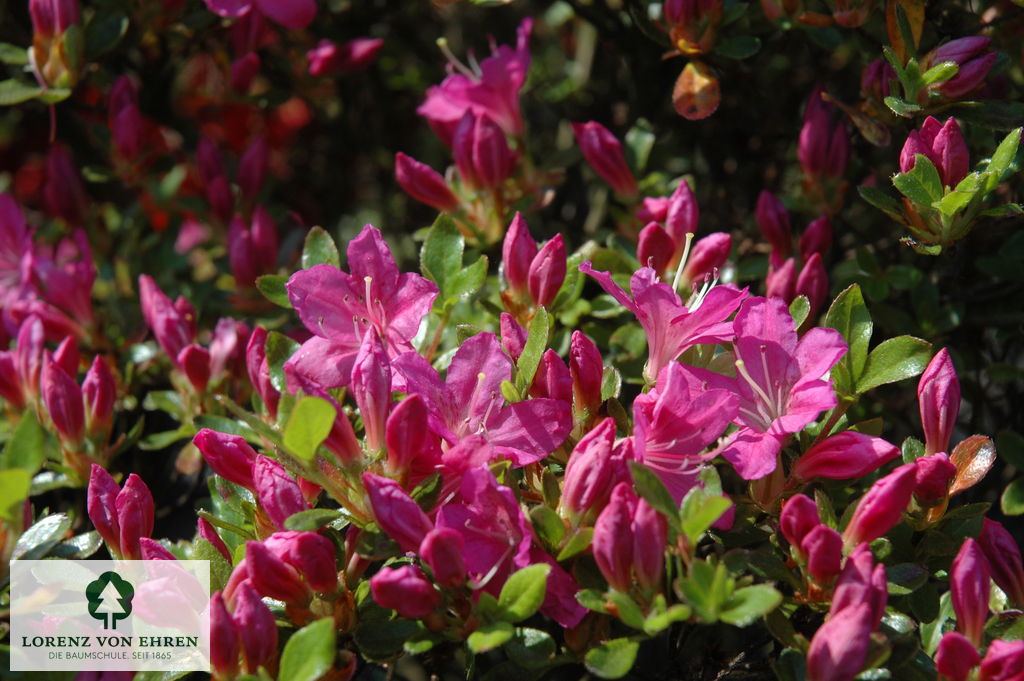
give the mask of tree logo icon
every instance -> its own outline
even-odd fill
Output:
[[[88,603],[88,612],[94,618],[104,622],[104,629],[116,629],[116,622],[129,616],[132,610],[132,602],[135,593],[132,585],[113,571],[108,571],[101,574],[98,578],[87,585],[85,593]]]

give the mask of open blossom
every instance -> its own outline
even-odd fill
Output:
[[[501,391],[501,383],[511,378],[513,365],[493,333],[481,333],[465,341],[453,357],[444,381],[422,356],[414,352],[401,355],[392,362],[396,374],[394,388],[418,394],[425,402],[430,412],[429,426],[451,446],[471,436],[480,436],[493,447],[496,455],[509,457],[518,465],[525,465],[542,459],[562,444],[571,427],[570,405],[560,399],[534,398],[507,405]]]
[[[528,42],[533,20],[527,17],[518,27],[516,48],[503,45],[494,47],[492,55],[484,60],[473,70],[461,64],[450,64],[451,72],[440,85],[428,88],[425,100],[417,110],[429,123],[440,139],[450,146],[457,125],[467,111],[491,118],[508,136],[517,137],[523,133],[523,125],[519,102],[519,92],[525,82],[530,63]]]
[[[686,306],[670,285],[661,282],[655,270],[645,267],[634,273],[631,279],[631,297],[613,280],[610,273],[595,271],[588,260],[579,266],[580,271],[593,277],[605,291],[635,315],[647,335],[649,356],[644,371],[647,380],[653,380],[664,366],[675,359],[688,348],[700,344],[729,342],[734,338],[733,325],[725,320],[738,308],[747,292],[730,286],[715,286],[698,296]]]
[[[411,339],[416,335],[438,292],[434,283],[415,273],[400,273],[389,248],[376,228],[367,225],[359,235],[349,243],[347,251],[350,273],[324,263],[295,273],[286,285],[290,301],[306,328],[314,334],[284,365],[290,387],[316,392],[349,384],[352,367],[367,329],[373,326],[380,336],[390,357],[412,350]]]

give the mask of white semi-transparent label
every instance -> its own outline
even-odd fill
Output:
[[[57,670],[94,671],[209,671],[209,610],[210,590],[208,561],[126,561],[18,560],[10,562],[11,590],[11,671]]]

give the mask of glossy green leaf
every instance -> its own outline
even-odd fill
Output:
[[[641,463],[632,460],[629,464],[630,471],[636,488],[641,497],[668,520],[670,526],[676,532],[680,531],[679,510],[673,498],[661,480],[654,471]]]
[[[17,523],[23,511],[23,502],[29,493],[32,481],[32,476],[27,470],[19,468],[13,468],[5,470],[0,470],[0,518],[10,523]]]
[[[849,347],[848,351],[832,369],[832,377],[837,387],[841,392],[851,395],[855,393],[858,379],[864,370],[868,355],[868,348],[873,328],[873,324],[866,306],[859,286],[854,284],[840,293],[830,307],[825,318],[825,325],[840,332]]]
[[[267,336],[265,344],[265,350],[270,376],[270,380],[273,387],[280,392],[287,393],[287,382],[282,365],[299,349],[299,344],[290,338],[276,331],[270,331]]]
[[[729,597],[719,615],[721,621],[741,627],[747,626],[777,607],[782,602],[782,594],[770,585],[760,584],[738,589]]]
[[[301,260],[301,269],[308,269],[320,264],[326,264],[335,267],[340,267],[340,256],[334,240],[322,227],[315,226],[306,234]]]
[[[857,392],[862,393],[881,385],[895,382],[916,376],[923,372],[931,358],[931,345],[925,341],[909,336],[900,336],[884,341],[872,350],[867,359],[864,370],[856,382]]]
[[[789,311],[794,321],[794,328],[799,329],[806,319],[809,313],[810,309],[809,299],[803,295],[799,295],[790,303]]]
[[[912,201],[923,206],[929,207],[943,197],[943,185],[937,170],[932,162],[922,154],[917,154],[914,166],[910,171],[893,176],[893,183],[900,192]]]
[[[256,282],[256,286],[262,295],[274,304],[287,309],[292,308],[285,285],[289,278],[282,275],[267,274],[257,277]]]
[[[23,66],[29,64],[28,50],[24,47],[7,43],[0,43],[0,62],[12,66]]]
[[[325,399],[307,396],[299,400],[293,409],[283,433],[283,441],[286,448],[304,461],[311,461],[320,445],[327,437],[331,430],[336,416],[336,411],[333,405]]]
[[[4,446],[3,452],[0,456],[0,468],[19,468],[27,471],[30,478],[42,467],[46,456],[45,445],[46,435],[39,423],[33,409],[28,409],[22,415],[11,437]]]
[[[485,653],[502,645],[511,640],[514,635],[514,628],[508,621],[498,621],[483,626],[471,633],[467,639],[467,645],[472,653]]]
[[[898,221],[902,221],[902,208],[899,202],[888,194],[876,187],[864,185],[859,185],[857,188],[858,192],[863,199],[873,206],[881,210],[894,219]]]
[[[1014,516],[1024,514],[1024,476],[1010,483],[1004,490],[1001,496],[1001,510],[1007,515]]]
[[[342,517],[342,513],[339,509],[320,508],[314,508],[292,514],[285,521],[285,529],[295,531],[316,531]]]
[[[608,679],[618,679],[626,675],[633,668],[640,645],[636,642],[627,638],[618,638],[607,641],[596,647],[589,650],[585,657],[585,665],[588,671],[601,678]]]
[[[553,638],[545,631],[526,627],[516,628],[513,636],[504,646],[505,651],[513,662],[526,669],[540,669],[549,663],[556,651],[557,647]]]
[[[501,619],[510,622],[518,622],[531,616],[539,609],[544,600],[547,584],[547,579],[551,569],[551,565],[540,563],[523,568],[514,573],[507,579],[500,592],[498,600],[498,604],[501,610]]]
[[[42,90],[38,85],[15,79],[0,81],[0,106],[12,106],[38,97],[42,94]]]
[[[227,582],[232,570],[232,565],[211,542],[201,537],[194,539],[192,559],[209,561],[211,591],[218,591],[223,589]]]
[[[12,560],[22,559],[27,560],[41,559],[64,538],[71,526],[72,522],[68,515],[60,512],[40,519],[24,532],[18,539],[11,555]]]
[[[304,627],[292,635],[285,646],[282,654],[278,678],[290,681],[314,681],[332,668],[335,656],[335,626],[333,618],[328,617],[316,621]]]
[[[530,387],[542,357],[547,347],[549,330],[549,317],[544,307],[538,307],[529,325],[527,339],[517,364],[517,372],[515,384],[519,394],[525,395]]]

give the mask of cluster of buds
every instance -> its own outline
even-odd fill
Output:
[[[520,214],[516,213],[506,232],[503,244],[503,273],[507,286],[501,295],[507,309],[524,325],[533,315],[533,311],[539,307],[549,308],[554,301],[565,280],[567,269],[567,257],[564,241],[560,233],[540,247],[531,235],[527,224]]]
[[[627,200],[634,198],[638,192],[637,182],[626,160],[621,142],[606,128],[595,121],[584,123],[573,123],[572,127],[578,145],[584,157],[593,170],[612,188],[617,195]]]
[[[968,36],[952,40],[932,50],[921,59],[920,66],[921,73],[925,73],[935,67],[951,63],[956,65],[956,69],[949,69],[951,75],[933,82],[920,92],[918,102],[924,104],[936,97],[943,100],[959,100],[972,92],[982,84],[994,65],[998,55],[989,49],[991,39],[984,36]]]
[[[1024,663],[1024,641],[993,640],[983,658],[979,653],[984,643],[984,628],[989,616],[991,582],[994,576],[1001,588],[1006,584],[1012,591],[1020,589],[1021,562],[1019,549],[1003,528],[996,523],[986,520],[985,530],[980,540],[969,538],[965,540],[950,569],[950,596],[956,618],[956,630],[945,633],[940,641],[935,657],[936,667],[943,681],[1009,681],[1020,678]]]
[[[791,552],[799,564],[803,565],[814,589],[810,594],[812,598],[817,594],[827,590],[840,572],[843,558],[843,545],[842,538],[836,530],[821,522],[818,510],[814,501],[801,493],[785,501],[780,517],[780,528],[783,535],[792,547]]]
[[[649,602],[654,594],[660,592],[663,575],[664,558],[667,542],[667,526],[665,518],[642,499],[637,496],[629,482],[619,482],[612,491],[608,504],[595,521],[592,549],[598,567],[611,588],[622,593],[630,593],[635,585],[641,602]]]
[[[228,255],[232,273],[238,286],[251,287],[255,285],[256,278],[262,274],[270,273],[276,270],[278,259],[278,239],[277,228],[272,218],[262,205],[258,205],[252,212],[251,226],[247,226],[241,215],[237,214],[231,220],[228,235]]]
[[[619,484],[630,480],[627,464],[631,456],[626,440],[615,443],[615,424],[613,418],[605,418],[579,441],[573,450],[566,466],[558,512],[575,527],[593,524],[609,503],[613,491]]]
[[[237,377],[242,375],[246,344],[251,333],[244,323],[228,318],[221,319],[216,326],[208,348],[197,343],[196,315],[194,307],[182,295],[172,302],[148,275],[139,275],[140,300],[143,316],[161,348],[171,360],[177,370],[184,376],[195,393],[203,395],[211,385],[216,386],[228,377]]]
[[[228,224],[238,209],[238,202],[231,186],[222,152],[213,142],[204,137],[200,140],[196,154],[199,176],[203,184],[206,197],[212,212],[223,224]],[[235,177],[235,181],[243,207],[252,204],[256,201],[265,182],[268,171],[269,149],[267,141],[259,136],[250,145],[239,159]],[[275,236],[274,260],[276,264],[276,234]],[[255,210],[253,217],[254,224],[256,219]]]
[[[793,254],[793,241],[790,214],[780,199],[767,191],[762,191],[758,198],[755,210],[756,221],[761,232],[770,245],[769,269],[766,279],[766,296],[781,298],[790,304],[798,295],[806,296],[810,304],[808,319],[812,319],[824,303],[829,289],[828,277],[823,260],[830,250],[832,241],[832,227],[828,217],[822,216],[811,222],[804,231],[799,240],[799,260]]]
[[[662,6],[662,19],[672,45],[682,56],[694,56],[710,52],[714,45],[718,29],[722,21],[724,5],[723,0],[666,0]]]
[[[329,40],[321,40],[316,47],[307,52],[307,59],[309,63],[309,74],[316,77],[320,76],[354,72],[363,70],[371,66],[376,59],[384,41],[380,39],[358,38],[340,45]]]
[[[806,105],[803,123],[799,136],[797,154],[803,173],[803,189],[810,202],[826,215],[834,215],[841,210],[848,183],[843,178],[850,155],[850,140],[843,118],[835,107],[823,99],[824,92],[820,86],[814,89]]]
[[[33,41],[29,53],[32,66],[41,86],[48,88],[73,88],[77,83],[84,64],[85,40],[81,25],[79,0],[29,0],[29,11],[33,27]]]
[[[240,670],[249,673],[257,673],[261,667],[268,668],[276,662],[278,642],[277,625],[273,614],[250,583],[244,582],[236,588],[233,601],[233,611],[229,610],[221,591],[213,593],[210,604],[211,665],[214,679],[223,680],[236,678]]]
[[[153,531],[155,508],[152,494],[143,480],[134,473],[129,475],[122,489],[109,473],[99,466],[92,464],[87,495],[87,514],[104,541],[109,551],[116,559],[137,560],[150,558],[142,544],[143,540],[149,538]]]
[[[922,125],[921,129],[909,133],[900,154],[899,164],[901,173],[909,173],[914,169],[919,155],[923,155],[935,168],[944,187],[955,188],[970,170],[969,151],[957,121],[953,118],[948,118],[942,125],[936,118],[928,117]]]

